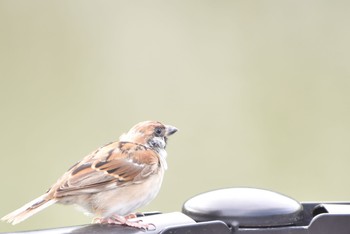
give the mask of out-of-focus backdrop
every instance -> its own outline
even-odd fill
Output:
[[[280,192],[301,201],[314,200],[350,200],[349,172],[350,138],[350,18],[348,1],[148,1],[11,1],[1,0],[0,6],[0,87],[1,119],[0,123],[1,171],[0,217],[41,194],[74,163],[102,144],[115,140],[137,122],[144,120],[157,120],[176,126],[181,130],[170,139],[168,147],[168,170],[160,193],[154,202],[140,211],[160,210],[164,212],[179,211],[185,200],[198,193],[223,187],[242,186],[265,188]],[[55,205],[14,227],[4,223],[0,223],[0,231],[35,229],[88,223],[91,219],[72,208]]]

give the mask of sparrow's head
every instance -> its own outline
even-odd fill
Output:
[[[120,137],[120,141],[125,141],[132,142],[144,145],[153,149],[157,151],[166,147],[168,137],[177,132],[177,128],[169,125],[165,125],[159,122],[155,121],[146,121],[138,123],[134,126],[125,134]]]

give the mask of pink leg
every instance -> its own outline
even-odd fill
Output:
[[[121,224],[119,225],[123,224],[117,221],[117,220],[112,217],[102,218],[104,217],[97,217],[93,219],[92,223],[105,224]]]
[[[138,217],[135,215],[137,214],[130,214],[126,216],[125,217],[116,215],[110,216],[112,217],[102,218],[96,218],[92,221],[95,223],[106,224],[115,224],[124,225],[126,226],[138,228],[146,230],[155,230],[156,228],[154,224],[150,224],[142,223],[142,220],[130,221],[128,220],[134,218]],[[152,229],[149,228],[153,227],[152,228]]]

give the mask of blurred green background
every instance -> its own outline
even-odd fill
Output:
[[[14,1],[0,0],[0,91],[1,113],[0,130],[1,152],[1,186],[0,217],[40,195],[64,172],[74,163],[102,144],[115,140],[137,122],[145,120],[158,120],[178,127],[180,131],[170,139],[168,147],[168,169],[160,194],[150,205],[140,211],[179,211],[185,200],[198,193],[223,187],[242,186],[265,188],[286,194],[300,201],[321,200],[350,200],[348,181],[350,146],[350,28],[349,1],[136,1]],[[16,226],[0,222],[0,231],[23,230],[83,224],[92,220],[73,208],[55,205]]]

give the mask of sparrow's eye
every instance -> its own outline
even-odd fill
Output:
[[[163,131],[161,128],[156,128],[154,131],[155,135],[158,137],[162,135]]]

